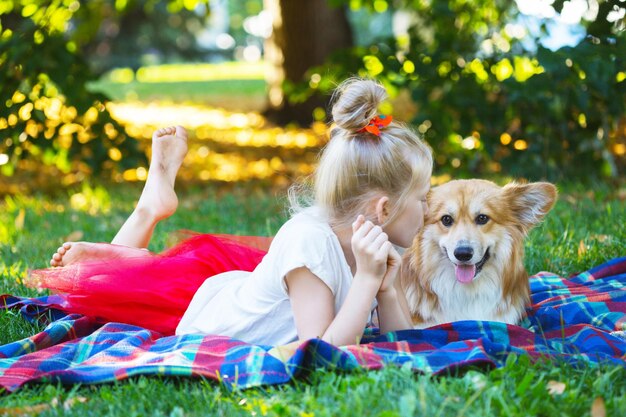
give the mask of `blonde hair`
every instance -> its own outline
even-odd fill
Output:
[[[379,136],[366,132],[358,132],[377,115],[379,105],[388,97],[385,88],[373,80],[354,78],[343,81],[334,92],[332,114],[335,126],[331,129],[329,142],[322,151],[318,166],[313,176],[313,204],[325,210],[332,226],[345,227],[351,225],[358,213],[365,213],[366,206],[378,195],[384,194],[390,198],[391,206],[388,223],[405,207],[410,193],[429,182],[433,163],[431,150],[410,128],[394,120],[386,127],[382,128]],[[293,212],[300,208],[298,191],[303,186],[296,186],[289,191]]]

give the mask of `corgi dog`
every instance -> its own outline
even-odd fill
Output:
[[[523,318],[525,309],[530,300],[528,275],[523,264],[524,250],[524,240],[531,228],[538,224],[552,208],[557,196],[556,186],[543,182],[522,184],[514,183],[501,187],[490,181],[473,179],[452,181],[433,189],[428,196],[428,211],[423,228],[403,255],[400,283],[406,297],[415,327],[422,328],[448,322],[463,320],[485,320],[516,324]]]

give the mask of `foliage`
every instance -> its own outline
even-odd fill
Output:
[[[3,70],[0,74],[0,127],[2,134],[0,145],[1,175],[12,175],[20,159],[28,159],[56,165],[62,172],[68,172],[73,162],[98,170],[110,167],[110,162],[123,160],[123,164],[134,164],[140,154],[105,109],[106,96],[90,93],[86,88],[87,82],[94,79],[87,64],[76,52],[76,43],[65,38],[64,32],[74,11],[81,5],[77,2],[71,3],[58,0],[42,0],[18,2],[4,1],[0,3],[0,14],[2,21],[0,40],[0,60]]]
[[[411,16],[411,24],[405,35],[379,40],[371,45],[338,52],[328,63],[310,70],[304,83],[298,86],[287,86],[290,98],[298,102],[315,93],[325,94],[341,80],[352,74],[378,78],[394,93],[409,91],[412,101],[398,100],[397,111],[406,113],[406,106],[416,106],[411,120],[434,148],[439,169],[451,171],[457,176],[504,172],[510,175],[555,179],[573,176],[580,178],[599,176],[616,177],[626,169],[626,136],[624,116],[626,108],[626,36],[600,12],[588,28],[589,36],[575,47],[566,47],[553,51],[540,46],[528,48],[528,36],[514,24],[518,15],[514,2],[496,0],[435,2],[418,0],[399,0],[392,3],[402,14]],[[346,1],[334,0],[335,5],[349,3],[351,7],[383,12],[392,2],[359,0]],[[612,7],[625,8],[624,2],[608,1]]]
[[[11,175],[28,161],[30,168],[35,163],[54,165],[63,172],[116,171],[118,164],[122,169],[146,164],[144,155],[116,121],[112,119],[106,106],[108,98],[104,94],[91,92],[87,87],[88,83],[97,79],[90,64],[85,59],[83,53],[94,45],[102,27],[129,14],[160,12],[161,17],[168,12],[173,14],[189,12],[206,0],[105,0],[90,2],[66,0],[29,0],[13,1],[1,0],[0,5],[0,63],[2,70],[0,77],[0,175]]]
[[[341,373],[329,370],[319,370],[297,378],[292,384],[230,392],[218,383],[203,379],[139,377],[116,383],[93,386],[64,386],[52,383],[29,384],[13,394],[0,394],[0,415],[107,415],[118,416],[141,415],[170,416],[194,415],[259,416],[300,416],[365,415],[392,416],[420,415],[433,416],[474,416],[617,415],[626,408],[626,369],[609,365],[575,368],[565,363],[544,361],[533,364],[525,357],[511,359],[504,368],[491,370],[478,368],[436,376],[415,374],[406,368],[387,367],[379,371]],[[54,198],[39,196],[6,197],[0,204],[0,287],[10,294],[36,296],[36,290],[24,288],[20,281],[28,269],[43,267],[50,254],[66,239],[108,241],[125,220],[141,190],[139,184],[123,184],[107,190],[100,186],[74,188]],[[626,218],[626,190],[595,183],[593,188],[559,183],[561,197],[543,224],[532,232],[526,247],[526,267],[532,274],[547,269],[565,276],[591,267],[623,253],[626,242],[626,228],[616,227],[616,219]],[[272,193],[240,187],[229,193],[208,186],[203,189],[189,189],[180,195],[181,206],[175,215],[158,225],[151,250],[163,250],[169,233],[185,227],[208,232],[269,235],[275,232],[286,215]],[[30,336],[43,327],[28,323],[15,312],[0,312],[0,344]],[[590,413],[593,404],[602,403],[603,414]]]
[[[189,61],[199,61],[205,59],[208,52],[197,43],[195,35],[206,26],[209,13],[208,0],[181,0],[175,1],[143,0],[125,1],[102,0],[94,2],[83,2],[72,18],[72,37],[77,42],[81,53],[89,62],[90,67],[99,75],[113,68],[127,66],[136,69],[142,65],[157,64],[164,62]]]
[[[237,45],[245,45],[249,40],[251,36],[245,29],[244,24],[247,17],[257,15],[263,10],[263,0],[228,0],[227,4],[229,16],[229,32],[236,42]]]

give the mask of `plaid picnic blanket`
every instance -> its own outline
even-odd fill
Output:
[[[59,301],[58,297],[51,296],[29,299],[6,295],[0,296],[0,307],[8,309],[17,309],[30,320],[47,320],[51,323],[39,334],[0,347],[0,386],[11,392],[29,381],[54,381],[89,384],[120,380],[136,375],[201,376],[223,382],[228,387],[246,388],[267,384],[286,383],[303,371],[322,367],[345,370],[358,368],[377,369],[389,364],[409,366],[416,371],[436,374],[471,364],[501,367],[509,355],[529,355],[531,359],[552,358],[577,365],[589,366],[605,362],[626,367],[626,257],[615,259],[581,274],[565,279],[551,273],[543,272],[531,277],[532,304],[528,309],[528,317],[521,326],[482,321],[460,321],[422,330],[407,330],[381,335],[368,336],[360,345],[337,347],[319,340],[310,340],[302,343],[288,360],[282,361],[268,353],[270,346],[256,346],[223,336],[191,335],[162,337],[159,333],[134,326],[118,323],[97,324],[91,318],[77,315],[66,315],[53,308]]]

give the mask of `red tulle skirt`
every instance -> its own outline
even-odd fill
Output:
[[[147,252],[145,256],[125,257],[72,264],[68,266],[31,271],[28,282],[32,286],[49,289],[64,296],[63,310],[69,313],[77,313],[94,317],[103,322],[114,321],[137,325],[169,335],[173,333],[196,291],[207,278],[223,272],[235,270],[253,271],[266,253],[272,238],[244,236],[198,234],[159,254],[151,254]]]

